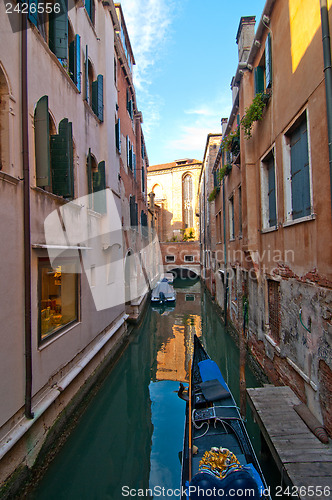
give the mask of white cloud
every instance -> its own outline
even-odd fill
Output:
[[[146,85],[150,83],[148,73],[161,57],[166,42],[169,36],[169,31],[173,16],[175,7],[175,2],[167,0],[122,0],[121,2],[130,39],[133,49],[136,65],[134,68],[134,80],[136,89],[141,90]]]

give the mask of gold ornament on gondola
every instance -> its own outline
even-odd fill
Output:
[[[241,467],[240,463],[236,457],[231,451],[226,448],[211,447],[210,451],[205,452],[199,464],[199,469],[201,473],[207,470],[211,472],[221,479],[225,477],[229,472],[230,470],[242,468]]]

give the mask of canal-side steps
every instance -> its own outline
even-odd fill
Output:
[[[278,467],[289,492],[298,493],[300,500],[307,500],[315,498],[329,498],[332,493],[332,442],[324,444],[312,433],[293,407],[302,403],[289,387],[285,386],[277,387],[269,386],[247,389],[248,401],[255,419],[259,426],[263,436]]]

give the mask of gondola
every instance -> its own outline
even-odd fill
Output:
[[[248,498],[256,500],[263,499],[271,499],[259,464],[246,430],[244,423],[234,399],[217,365],[207,354],[196,334],[194,340],[194,353],[190,373],[190,382],[187,394],[181,383],[178,396],[186,400],[186,412],[182,462],[181,485],[182,499],[223,498]]]

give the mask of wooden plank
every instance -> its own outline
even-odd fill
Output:
[[[292,484],[299,487],[303,486],[300,498],[304,500],[315,498],[316,493],[312,494],[312,490],[306,489],[310,486],[318,488],[317,494],[320,498],[319,488],[330,487],[332,493],[332,443],[325,445],[318,440],[313,434],[292,407],[301,402],[289,387],[278,387],[268,386],[263,388],[247,389],[249,405],[265,439],[272,455],[287,484]]]

